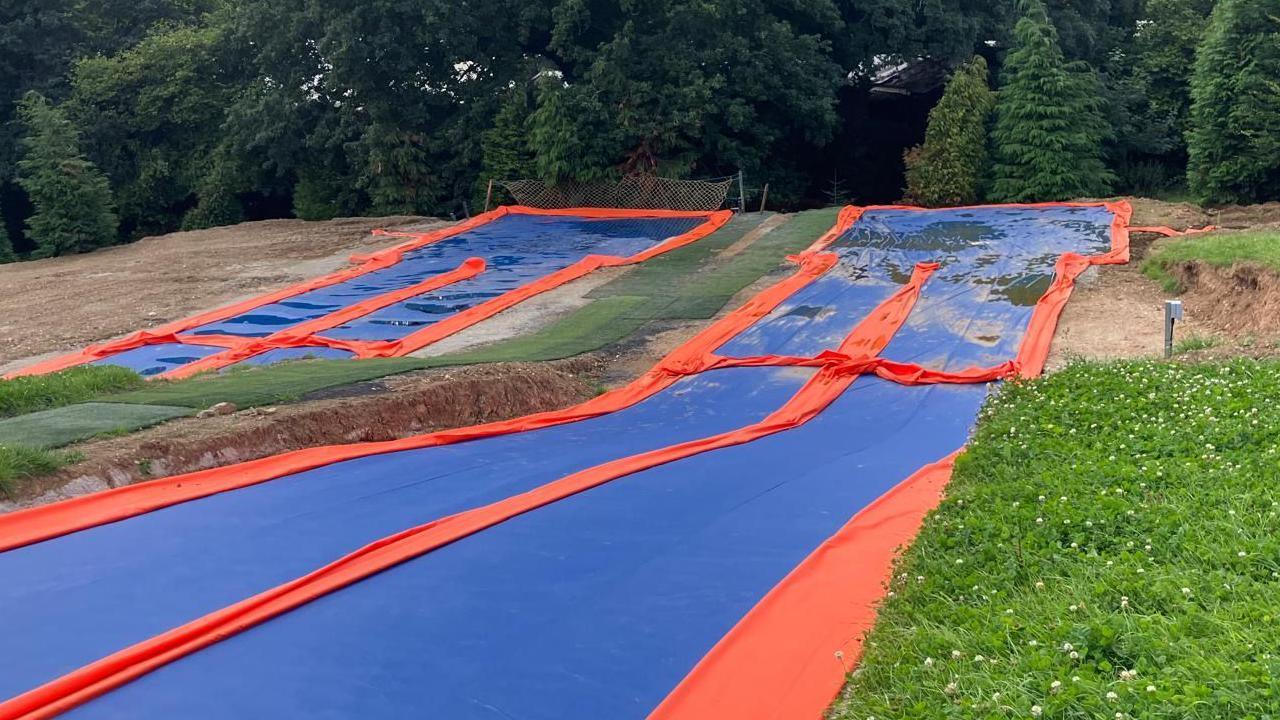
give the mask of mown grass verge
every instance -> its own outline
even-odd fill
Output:
[[[1218,267],[1228,267],[1238,264],[1252,264],[1280,272],[1280,234],[1272,230],[1234,233],[1213,233],[1179,238],[1160,244],[1145,260],[1142,267],[1144,273],[1161,284],[1167,292],[1179,292],[1183,290],[1169,269],[1183,262],[1195,261]]]
[[[0,493],[11,498],[17,490],[17,483],[26,478],[48,474],[65,465],[78,461],[79,457],[76,453],[52,451],[20,446],[10,446],[0,445]]]
[[[837,719],[895,718],[1275,718],[1280,702],[1280,363],[1239,360],[1220,364],[1129,363],[1079,364],[1039,381],[1009,385],[989,402],[969,449],[959,462],[945,502],[932,514],[899,565],[861,665],[830,712]]]
[[[0,419],[77,403],[105,394],[141,387],[145,381],[132,371],[123,368],[107,366],[83,366],[48,375],[15,378],[8,380],[0,380]]]

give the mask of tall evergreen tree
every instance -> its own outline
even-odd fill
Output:
[[[984,58],[976,56],[956,70],[949,81],[938,104],[930,111],[924,144],[908,152],[905,159],[907,187],[904,200],[929,207],[977,203],[987,161],[987,125],[995,100],[995,94],[988,85],[988,67]]]
[[[995,160],[992,199],[1012,202],[1067,199],[1108,193],[1113,177],[1103,161],[1103,144],[1110,130],[1101,112],[1101,89],[1092,69],[1081,63],[1066,63],[1057,42],[1057,34],[1040,0],[1023,0],[1023,15],[1015,26],[1013,47],[1005,61],[996,108],[996,120],[992,137]]]
[[[35,212],[27,221],[30,237],[36,244],[35,256],[44,257],[86,251],[111,244],[116,240],[117,220],[112,208],[112,196],[106,176],[81,154],[79,133],[61,110],[34,91],[25,96],[19,108],[19,115],[27,134],[22,142],[23,158],[18,163],[18,182],[31,199]]]
[[[1280,0],[1222,0],[1214,10],[1208,31],[1197,55],[1191,90],[1193,100],[1188,138],[1189,165],[1188,180],[1192,193],[1203,202],[1221,203],[1258,201],[1280,197],[1280,16]]]

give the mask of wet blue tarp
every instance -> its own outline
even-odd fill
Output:
[[[397,340],[462,311],[566,267],[589,255],[632,256],[704,224],[706,217],[672,218],[597,218],[510,214],[468,231],[406,253],[400,263],[327,287],[316,289],[190,330],[189,335],[228,335],[246,337],[263,337],[383,294],[405,288],[453,270],[470,258],[478,257],[486,260],[486,270],[476,277],[406,300],[322,333],[334,339],[365,341]],[[99,360],[95,363],[124,366],[148,376],[166,372],[221,350],[215,347],[175,343],[139,348]],[[251,364],[263,364],[310,355],[327,358],[350,357],[351,353],[323,348],[301,348],[269,353],[254,359]]]
[[[273,716],[336,718],[643,718],[711,647],[792,568],[856,513],[918,468],[962,446],[986,394],[986,385],[907,387],[863,376],[815,420],[793,430],[641,471],[517,517],[362,581],[155,671],[70,713],[76,718],[230,718]],[[12,630],[0,651],[0,694],[14,694],[115,650],[313,569],[378,537],[517,493],[600,462],[748,425],[786,402],[812,370],[739,367],[696,375],[625,411],[557,428],[347,461],[0,554],[0,609]],[[950,369],[1011,359],[1058,253],[1105,251],[1111,214],[1103,209],[989,209],[920,212],[870,211],[833,246],[841,264],[719,350],[724,355],[811,355],[833,346],[904,281],[918,260],[942,263],[885,356]]]

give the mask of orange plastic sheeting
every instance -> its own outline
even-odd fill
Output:
[[[607,462],[491,504],[432,521],[372,543],[312,573],[215,612],[78,669],[0,705],[0,720],[51,718],[171,662],[351,584],[517,516],[613,480],[700,453],[748,442],[800,426],[818,415],[856,380],[857,375],[826,367],[813,376],[787,403],[757,423],[727,432]],[[918,266],[910,281],[853,330],[841,346],[841,351],[862,348],[878,353],[906,319],[925,281],[936,266]],[[724,327],[702,336],[703,340],[723,335]]]
[[[8,374],[4,378],[51,373],[145,345],[181,341],[178,336],[188,330],[235,316],[261,306],[281,301],[305,292],[339,283],[398,263],[405,252],[451,237],[487,223],[508,213],[510,208],[500,208],[444,229],[415,236],[413,241],[370,254],[351,256],[352,261],[360,264],[264,295],[166,324],[150,330],[140,331],[114,341],[90,346],[81,351],[50,359]],[[210,341],[211,336],[198,336],[201,344],[224,345]],[[244,338],[233,336],[215,336],[233,338],[237,342],[244,342]]]
[[[669,369],[700,364],[703,356],[772,311],[790,295],[830,269],[837,261],[833,254],[818,254],[803,259],[798,270],[706,328],[670,354],[654,368],[629,384],[572,407],[499,422],[432,433],[391,441],[310,448],[237,464],[129,485],[0,516],[0,552],[226,491],[238,489],[332,463],[377,454],[442,445],[573,422],[629,407],[671,385],[682,375]]]
[[[225,367],[273,349],[311,346],[313,334],[329,329],[410,298],[477,276],[485,270],[486,264],[482,258],[470,258],[456,269],[427,279],[416,284],[355,303],[335,312],[297,325],[261,338],[242,339],[238,346],[182,366],[159,376],[164,379],[178,379]],[[191,337],[192,343],[199,340]]]
[[[1166,237],[1175,237],[1210,232],[1216,230],[1216,226],[1208,225],[1201,228],[1189,228],[1181,231],[1165,226],[1129,226],[1129,232],[1144,232],[1160,234]]]
[[[650,715],[650,720],[664,720],[723,717],[738,720],[785,720],[819,718],[861,656],[863,636],[871,628],[898,548],[912,541],[927,511],[936,505],[952,471],[955,454],[921,469],[857,514],[776,586],[696,665],[687,677]]]
[[[862,637],[873,626],[897,550],[913,540],[925,515],[939,503],[959,450],[941,461],[923,468],[857,515],[791,572],[703,658],[651,715],[650,720],[733,717],[737,720],[819,718],[860,658]],[[1016,361],[991,368],[974,368],[956,373],[945,373],[882,360],[873,363],[873,373],[886,379],[907,384],[939,382],[983,382],[1016,375],[1033,378],[1042,372],[1057,321],[1078,275],[1091,265],[1128,263],[1131,208],[1126,200],[1107,203],[1062,203],[1012,204],[1007,207],[1103,206],[1113,212],[1110,252],[1089,257],[1068,253],[1059,258],[1053,283],[1036,305]],[[877,206],[868,209],[924,210],[907,206]]]
[[[360,265],[271,293],[102,344],[90,346],[82,351],[44,361],[3,376],[7,378],[55,372],[145,345],[173,342],[185,342],[226,347],[236,352],[220,353],[157,376],[164,379],[176,379],[223,367],[272,349],[306,346],[325,346],[352,350],[359,358],[390,357],[406,354],[459,331],[531,297],[582,276],[598,268],[638,263],[695,241],[722,227],[733,216],[730,210],[716,212],[585,208],[550,210],[518,206],[504,206],[444,229],[422,234],[376,231],[376,235],[411,238],[408,242],[378,252],[350,257]],[[453,316],[447,320],[393,342],[364,343],[316,337],[305,339],[286,331],[269,337],[278,337],[277,343],[267,344],[266,339],[225,336],[183,336],[183,332],[312,290],[331,285],[399,263],[405,253],[473,229],[509,214],[603,218],[669,218],[706,217],[708,221],[692,230],[630,257],[589,256],[578,263]],[[319,329],[328,329],[393,303],[379,296],[309,322]],[[365,310],[353,316],[347,312],[353,308]],[[408,298],[396,290],[397,301]],[[334,316],[343,316],[343,321],[329,322]]]

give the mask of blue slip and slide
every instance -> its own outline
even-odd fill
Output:
[[[796,566],[854,515],[920,467],[962,447],[988,390],[984,384],[905,386],[863,375],[816,418],[794,429],[644,469],[518,516],[429,552],[159,668],[66,713],[74,718],[231,718],[279,716],[329,718],[641,718],[648,715],[726,633]],[[0,697],[16,696],[108,655],[309,572],[364,545],[430,520],[493,503],[605,462],[751,425],[786,403],[816,372],[811,367],[730,367],[693,374],[627,409],[555,427],[343,461],[0,553],[0,608],[9,628],[0,656]],[[1062,253],[1097,254],[1108,249],[1113,213],[1102,206],[928,210],[870,209],[828,249],[840,262],[716,351],[720,356],[812,356],[837,346],[863,318],[898,289],[920,261],[941,263],[882,356],[943,370],[996,365],[1014,358],[1035,305]],[[399,326],[371,319],[362,326],[377,334]]]

